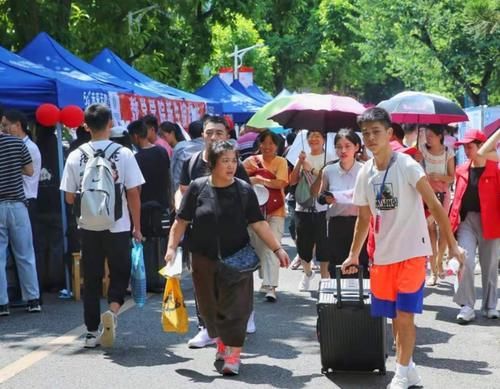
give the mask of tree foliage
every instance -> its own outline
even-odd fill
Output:
[[[239,48],[261,43],[266,45],[245,55],[245,65],[254,67],[256,82],[272,92],[279,92],[283,87],[299,91],[332,92],[356,96],[364,101],[377,102],[404,89],[424,90],[443,94],[461,101],[464,93],[477,105],[488,92],[490,104],[500,104],[500,85],[498,68],[500,40],[500,3],[494,0],[258,0],[250,2],[243,0],[129,0],[111,1],[81,0],[0,0],[0,44],[8,49],[17,50],[23,48],[39,31],[45,31],[74,53],[88,61],[107,46],[132,65],[156,79],[187,90],[194,90],[222,66],[232,66],[232,58],[227,56],[236,44]]]

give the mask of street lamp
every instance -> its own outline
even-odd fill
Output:
[[[249,51],[255,48],[263,47],[265,45],[261,43],[248,47],[243,49],[238,50],[238,46],[236,44],[234,47],[234,52],[228,55],[230,57],[234,57],[233,72],[233,80],[237,80],[238,78],[238,71],[241,66],[242,66],[243,62],[243,56]]]
[[[134,24],[138,24],[138,31],[140,34],[141,28],[140,23],[145,14],[150,11],[158,9],[160,13],[165,14],[163,15],[169,16],[169,13],[165,12],[166,11],[161,10],[160,5],[154,4],[155,5],[148,6],[135,11],[129,11],[126,17],[122,20],[127,20],[129,29],[128,34],[131,35],[133,34],[132,28]],[[132,56],[133,54],[132,46],[130,50]]]

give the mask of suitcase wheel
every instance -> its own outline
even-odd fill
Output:
[[[386,369],[384,368],[382,369],[380,369],[378,374],[384,376],[386,375]]]

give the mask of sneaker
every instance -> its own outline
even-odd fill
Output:
[[[216,339],[216,344],[217,348],[215,360],[218,361],[224,361],[225,351],[226,353],[226,348],[222,341],[219,338]]]
[[[269,286],[262,285],[259,290],[259,293],[264,293],[264,294],[268,292],[269,290]]]
[[[437,277],[433,272],[429,278],[426,283],[426,286],[433,286],[437,285]]]
[[[229,375],[233,376],[239,374],[239,368],[241,363],[240,356],[241,348],[230,347],[226,347],[226,351],[224,357],[224,364],[222,370],[222,375]]]
[[[270,302],[274,302],[273,303],[277,301],[277,298],[276,293],[274,289],[269,289],[265,296],[266,301]]]
[[[499,314],[498,310],[494,309],[483,309],[482,311],[482,315],[490,319],[497,319],[499,318]],[[0,314],[1,316],[1,312]]]
[[[312,279],[313,281],[315,274],[313,270],[309,276],[304,273],[303,274],[300,282],[299,283],[299,291],[308,291],[310,287],[310,283]]]
[[[10,315],[9,306],[10,305],[6,304],[4,305],[0,305],[0,316],[8,316]]]
[[[92,332],[88,332],[86,335],[84,343],[84,348],[97,348],[95,347],[99,346],[98,331],[94,331]]]
[[[100,344],[104,347],[112,347],[114,343],[116,335],[117,319],[116,315],[109,310],[102,314],[101,318],[102,326],[102,332],[100,338]]]
[[[409,382],[407,377],[404,377],[396,374],[391,381],[387,387],[387,389],[408,389],[409,387]]]
[[[203,348],[209,345],[212,345],[216,343],[216,339],[210,337],[206,328],[202,328],[193,338],[188,341],[188,347],[191,348]]]
[[[460,311],[456,318],[458,323],[464,325],[469,323],[473,320],[475,319],[475,314],[474,309],[468,306],[463,306],[460,310]]]
[[[248,334],[252,334],[256,332],[256,327],[254,318],[255,316],[255,311],[252,311],[248,320],[247,324],[246,333]]]
[[[409,388],[413,386],[422,386],[422,382],[417,370],[414,364],[408,369],[408,377],[407,375],[408,382],[408,386]]]
[[[33,300],[28,300],[27,304],[27,308],[26,308],[29,313],[36,313],[41,312],[41,307],[38,299],[31,299]]]

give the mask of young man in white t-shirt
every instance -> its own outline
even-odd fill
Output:
[[[370,271],[372,298],[372,315],[392,318],[396,345],[396,373],[388,387],[390,389],[405,389],[415,385],[420,385],[421,381],[412,359],[416,336],[413,314],[422,312],[426,262],[426,257],[432,254],[422,200],[426,203],[448,242],[450,257],[455,257],[463,264],[464,253],[455,240],[446,213],[434,193],[421,166],[409,156],[402,153],[393,153],[390,143],[392,132],[390,115],[382,108],[374,107],[366,110],[358,119],[365,145],[375,156],[364,165],[357,177],[353,202],[360,207],[349,257],[342,264],[342,271],[346,274],[356,273],[358,269],[352,266],[359,263],[359,254],[368,233],[370,218],[374,218],[375,251],[373,264]]]
[[[124,147],[117,148],[115,152],[106,157],[111,160],[116,183],[120,184],[120,190],[122,198],[122,217],[116,221],[109,229],[100,231],[91,231],[80,227],[81,234],[84,281],[84,320],[88,331],[85,340],[85,348],[94,348],[99,344],[108,347],[113,345],[117,321],[116,317],[124,300],[129,281],[131,269],[130,252],[130,234],[131,228],[130,217],[133,223],[132,236],[139,243],[142,239],[140,227],[140,186],[145,182],[132,151]],[[91,140],[88,144],[95,150],[104,150],[112,143],[109,139],[112,125],[112,116],[109,108],[101,104],[95,104],[88,107],[85,112],[85,123],[91,134]],[[69,154],[63,173],[60,187],[65,193],[66,202],[74,205],[76,194],[80,189],[81,181],[88,158],[79,148]],[[110,283],[108,293],[109,310],[102,315],[102,333],[97,332],[101,321],[100,306],[100,297],[102,289],[102,281],[105,256],[108,262]]]

